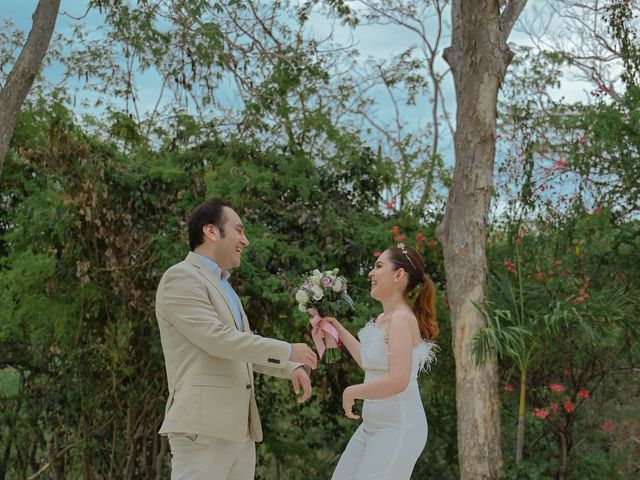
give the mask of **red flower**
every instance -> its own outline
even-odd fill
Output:
[[[550,384],[549,387],[550,390],[554,392],[560,392],[564,391],[564,386],[561,384]]]
[[[536,281],[543,283],[545,281],[545,277],[543,272],[538,271],[537,273],[536,271],[535,277]]]
[[[564,402],[564,408],[567,413],[572,413],[574,410],[575,406],[573,402],[569,400],[568,400]]]
[[[393,226],[390,232],[391,232],[391,234],[395,235],[399,234],[400,229],[399,228],[396,224],[395,226]]]
[[[513,392],[514,390],[514,389],[513,385],[509,383],[504,386],[504,390],[509,393]]]
[[[406,236],[403,234],[398,235],[394,236],[394,241],[400,242],[405,240]]]
[[[585,300],[589,298],[591,296],[587,293],[586,292],[583,296],[583,297]]]
[[[507,259],[503,261],[503,266],[507,272],[514,273],[516,272],[516,264],[512,261]]]
[[[395,208],[395,203],[394,201],[390,201],[385,203],[385,208],[390,210]]]
[[[417,234],[416,232],[416,238],[417,242],[421,244],[424,243],[427,237],[422,232],[418,232]]]
[[[378,257],[380,256],[382,252],[378,251],[376,251],[373,253],[374,257]]]
[[[433,250],[437,247],[438,243],[437,240],[433,239],[429,241],[428,244],[429,249]]]
[[[554,160],[554,165],[551,170],[557,170],[563,172],[568,170],[568,165],[569,165],[568,161],[564,160],[556,160],[555,162]]]
[[[583,302],[584,301],[584,297],[580,296],[578,297],[576,297],[573,302],[574,304],[578,304]]]
[[[588,398],[589,396],[589,392],[586,390],[580,390],[577,394],[578,397],[584,399]]]
[[[543,420],[551,414],[545,409],[534,408],[533,410],[533,414],[537,417]]]
[[[555,413],[556,412],[558,411],[559,407],[557,403],[554,402],[550,404],[551,411]]]
[[[612,427],[613,426],[612,422],[609,421],[605,421],[602,426],[602,429],[605,431],[609,431]]]

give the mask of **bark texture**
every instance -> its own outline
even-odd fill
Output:
[[[0,91],[0,174],[1,174],[6,154],[8,150],[20,109],[41,67],[45,55],[48,49],[55,26],[61,0],[39,0],[34,14],[32,27],[27,40],[3,87]]]
[[[458,445],[461,480],[498,479],[502,465],[500,415],[498,389],[498,369],[495,359],[488,359],[481,367],[474,364],[471,347],[473,338],[486,323],[475,305],[483,302],[487,275],[486,252],[486,231],[493,180],[493,174],[498,93],[512,55],[506,40],[518,16],[526,4],[526,0],[499,1],[453,0],[451,5],[452,13],[452,44],[444,53],[445,59],[451,67],[457,99],[456,128],[454,139],[456,163],[444,218],[437,233],[444,249],[448,301],[451,314],[456,372],[456,399],[458,422]]]

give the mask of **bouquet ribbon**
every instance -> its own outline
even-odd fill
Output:
[[[317,311],[313,309],[309,309],[309,313],[313,316],[309,320],[313,330],[311,332],[313,341],[316,347],[319,356],[321,359],[326,349],[331,348],[337,348],[338,344],[337,344],[339,336],[335,327],[320,316]]]

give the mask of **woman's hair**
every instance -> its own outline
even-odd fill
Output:
[[[436,317],[435,298],[435,289],[433,283],[425,271],[423,259],[419,253],[411,247],[399,243],[398,246],[389,248],[390,256],[390,261],[396,269],[401,268],[406,272],[408,279],[405,294],[409,294],[420,282],[421,286],[419,292],[412,306],[412,310],[417,318],[420,331],[422,337],[427,340],[432,340],[436,338],[439,332],[439,329]]]

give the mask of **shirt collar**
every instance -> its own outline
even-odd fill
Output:
[[[222,281],[227,281],[231,275],[229,271],[223,272],[217,263],[211,259],[203,255],[193,252],[201,258],[206,266],[215,273],[216,276]]]

